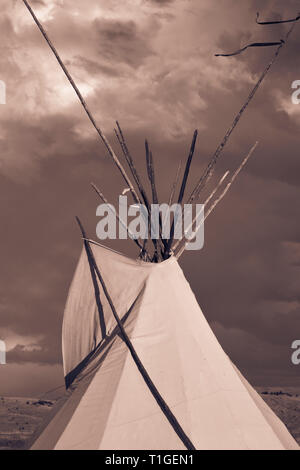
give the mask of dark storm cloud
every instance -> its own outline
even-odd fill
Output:
[[[149,55],[153,54],[150,45],[147,31],[139,31],[137,24],[133,21],[123,21],[101,20],[97,19],[94,24],[96,43],[96,48],[98,44],[99,55],[102,55],[108,59],[113,63],[120,63],[124,62],[133,67],[139,66],[146,60]],[[153,27],[152,35],[156,35],[155,27],[158,28],[158,23]]]
[[[168,5],[174,2],[174,0],[147,0],[145,1],[152,2],[154,4],[160,5],[161,6]]]
[[[26,347],[21,345],[17,345],[14,349],[9,351],[6,358],[8,363],[19,364],[31,363],[47,365],[54,365],[61,361],[61,357],[58,353],[60,346],[57,341],[52,342],[48,340],[46,344],[43,342],[36,344],[32,344],[31,348]]]
[[[102,64],[84,57],[78,56],[73,61],[73,63],[77,65],[79,67],[85,69],[87,73],[93,76],[98,75],[104,74],[113,77],[122,75],[124,73],[123,70],[120,70],[120,67],[115,67],[108,65]]]
[[[45,1],[41,0],[32,0],[31,2],[33,6],[40,6],[40,5],[44,6],[46,5]]]

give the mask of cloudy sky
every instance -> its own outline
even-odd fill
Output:
[[[97,197],[90,188],[90,181],[97,183],[112,202],[125,187],[66,79],[21,0],[7,1],[2,6],[0,21],[1,53],[0,79],[7,85],[7,104],[0,107],[0,172],[1,256],[0,337],[8,346],[8,365],[0,367],[0,394],[35,396],[62,384],[61,349],[61,328],[64,303],[81,245],[74,216],[79,214],[91,237],[95,238]],[[233,58],[215,58],[214,53],[234,50],[249,42],[276,41],[285,36],[286,25],[259,27],[254,20],[258,8],[264,18],[294,17],[300,9],[300,1],[234,0],[74,0],[30,0],[31,4],[60,52],[101,127],[117,149],[112,130],[116,119],[120,121],[140,170],[144,164],[143,148],[145,136],[151,141],[155,159],[160,200],[166,199],[180,159],[186,156],[194,129],[199,129],[199,140],[189,187],[200,175],[260,73],[275,51],[271,49],[253,49]],[[251,382],[258,385],[299,386],[300,368],[291,365],[291,343],[300,337],[299,305],[300,245],[299,203],[300,162],[299,147],[300,105],[291,104],[292,82],[300,79],[300,25],[297,25],[292,37],[241,122],[219,162],[213,182],[228,169],[234,169],[256,140],[259,147],[227,197],[206,222],[204,250],[186,253],[180,262],[206,316],[223,346]],[[136,253],[129,243],[112,245],[133,257]]]

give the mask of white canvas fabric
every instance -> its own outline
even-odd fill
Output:
[[[95,297],[95,291],[92,280],[90,268],[85,249],[83,248],[69,292],[64,314],[63,329],[63,359],[65,376],[73,370],[100,342],[103,338],[100,325],[98,310]],[[97,263],[103,275],[118,314],[122,318],[137,297],[153,264],[147,263],[139,263],[107,249],[92,245],[91,246]],[[106,298],[99,285],[102,307],[108,335],[116,324]]]
[[[126,331],[138,355],[156,387],[196,449],[239,450],[273,450],[298,449],[298,445],[282,423],[237,370],[221,347],[205,319],[177,261],[173,258],[159,264],[137,262],[97,246],[92,246],[93,252],[119,317],[123,319]],[[63,332],[63,346],[65,374],[71,374],[72,383],[55,416],[34,444],[33,449],[80,450],[98,449],[113,450],[186,450],[185,446],[161,410],[138,369],[126,345],[120,336],[109,306],[100,287],[100,296],[109,337],[102,339],[93,285],[86,254],[82,253],[70,290],[65,313]]]

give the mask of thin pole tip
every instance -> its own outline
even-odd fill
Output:
[[[83,226],[78,216],[75,216],[75,218],[77,222],[81,232],[83,239],[86,238],[86,234]]]
[[[76,222],[82,227],[83,226],[79,217],[76,215],[75,218]]]
[[[197,139],[198,135],[198,131],[197,128],[194,132],[192,141],[192,145],[195,146],[196,144]]]

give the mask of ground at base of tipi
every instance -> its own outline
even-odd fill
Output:
[[[284,423],[286,425],[290,432],[298,443],[300,446],[300,389],[292,387],[293,388],[282,388],[282,389],[275,387],[267,388],[259,387],[257,390],[268,405]]]
[[[55,402],[51,401],[28,398],[24,398],[0,397],[0,450],[26,450],[31,437],[46,416],[53,408]],[[300,390],[290,388],[286,389],[273,388],[259,388],[258,391],[267,403],[284,423],[300,445]]]
[[[53,407],[53,402],[29,398],[7,397],[0,397],[0,450],[26,450],[28,447],[28,443],[33,434],[44,419]]]

